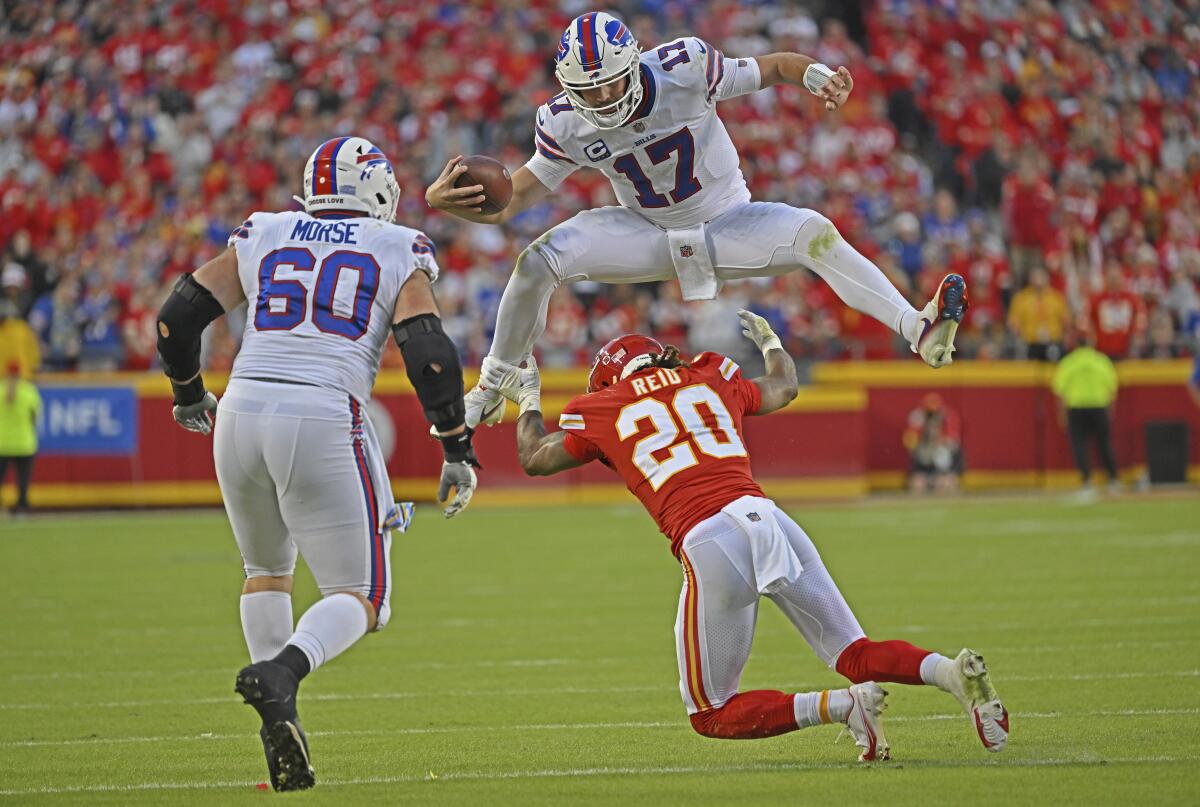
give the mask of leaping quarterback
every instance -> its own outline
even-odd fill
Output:
[[[832,111],[844,105],[853,88],[853,78],[844,66],[835,71],[803,54],[776,53],[754,58],[729,58],[698,37],[686,37],[643,52],[630,30],[617,17],[594,11],[576,18],[562,35],[554,68],[563,91],[537,110],[534,131],[535,154],[512,175],[513,199],[500,213],[483,214],[483,185],[453,187],[466,168],[459,156],[451,160],[425,194],[429,205],[473,222],[504,223],[552,193],[572,173],[585,165],[598,169],[610,180],[620,205],[583,211],[548,231],[522,252],[501,300],[494,342],[482,365],[480,383],[466,395],[468,425],[500,418],[503,400],[497,390],[530,353],[545,326],[549,296],[559,285],[585,280],[615,284],[678,279],[685,300],[713,299],[727,279],[781,275],[804,267],[820,275],[847,304],[893,328],[932,368],[951,363],[956,330],[968,306],[964,278],[947,274],[933,298],[920,312],[912,307],[876,266],[843,240],[829,219],[813,210],[751,200],[734,145],[716,111],[716,102],[781,84],[804,86]]]

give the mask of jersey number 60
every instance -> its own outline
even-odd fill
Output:
[[[314,325],[321,331],[354,340],[361,338],[368,330],[372,307],[380,282],[380,267],[371,254],[340,250],[332,253],[322,261],[314,286],[311,318]],[[308,288],[298,280],[276,278],[276,272],[282,267],[288,267],[294,272],[312,272],[316,264],[315,256],[306,247],[289,247],[275,250],[264,257],[258,271],[259,288],[253,324],[258,331],[293,330],[305,320],[308,307]],[[350,282],[339,284],[344,270],[350,270],[357,274],[349,317],[341,316],[334,309],[335,300],[349,296]]]

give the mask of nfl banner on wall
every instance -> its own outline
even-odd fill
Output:
[[[89,387],[50,386],[38,388],[44,403],[38,426],[39,453],[45,455],[131,455],[136,453],[138,445],[138,404],[135,390],[128,387]]]

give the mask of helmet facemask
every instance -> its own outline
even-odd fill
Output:
[[[573,107],[586,121],[597,129],[606,130],[618,128],[628,122],[641,102],[643,95],[643,89],[640,77],[640,55],[635,51],[628,66],[615,76],[601,77],[591,81],[573,83],[566,80],[556,71],[557,77]],[[583,96],[583,91],[605,87],[619,82],[623,79],[627,79],[628,83],[622,96],[614,101],[605,102],[600,106],[593,106]]]

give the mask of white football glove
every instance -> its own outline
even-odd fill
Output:
[[[218,400],[214,394],[206,391],[203,397],[196,403],[185,405],[174,405],[172,411],[173,417],[178,424],[186,430],[204,435],[212,434],[213,420],[211,413],[217,409]]]
[[[743,335],[753,341],[764,355],[771,349],[782,349],[781,341],[764,318],[746,310],[740,310],[738,314],[742,327]]]
[[[503,386],[499,387],[498,391],[508,400],[517,404],[519,409],[519,416],[530,410],[541,411],[540,386],[540,372],[535,359],[532,355],[525,358],[526,367],[522,369],[518,368],[512,373],[505,377]]]

